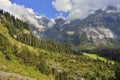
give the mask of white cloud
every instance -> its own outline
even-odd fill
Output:
[[[118,6],[118,8],[120,4],[120,0],[55,0],[54,2],[53,0],[53,5],[56,10],[63,12],[68,12],[69,14],[67,18],[68,20],[81,19],[85,18],[86,17],[90,14],[92,14],[88,11],[92,10],[96,10],[108,5]]]
[[[54,19],[50,19],[49,23],[48,24],[48,25],[49,28],[54,27],[52,26],[56,23]]]
[[[59,15],[54,19],[61,19],[65,20],[66,18],[60,15]]]
[[[25,8],[25,7],[21,5],[17,5],[16,3],[12,3],[8,0],[0,0],[0,9],[2,9],[8,12],[18,18],[24,21],[28,22],[33,25],[37,27],[37,28],[42,30],[43,28],[43,26],[39,25],[38,20],[36,18],[35,11],[34,13],[33,9],[29,8]]]
[[[69,12],[67,11],[71,10],[72,6],[72,4],[70,0],[56,0],[58,1],[53,1],[52,3],[57,10],[60,11]]]

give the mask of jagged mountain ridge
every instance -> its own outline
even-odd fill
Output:
[[[76,20],[69,22],[71,21],[66,21],[65,19],[61,17],[55,19],[54,18],[55,22],[52,27],[49,27],[48,25],[50,21],[50,20],[45,17],[46,16],[36,15],[35,18],[39,24],[39,28],[38,26],[35,26],[29,23],[29,21],[26,21],[30,24],[30,28],[33,33],[38,37],[41,39],[46,40],[51,40],[64,43],[67,44],[73,45],[77,45],[77,46],[86,44],[88,45],[92,43],[96,44],[100,43],[118,43],[120,40],[120,31],[119,27],[120,23],[120,10],[113,6],[108,6],[102,9],[96,10],[95,13],[90,15],[86,18],[82,20]]]
[[[62,20],[60,19],[57,19],[58,24],[57,22],[54,26],[54,27],[47,29],[44,33],[43,31],[44,38],[42,39],[52,40],[64,43],[76,45],[80,45],[92,43],[111,42],[109,43],[119,42],[120,36],[120,27],[119,29],[120,21],[120,12],[113,12],[111,11],[114,9],[109,6],[106,10],[98,10],[93,14],[89,15],[88,17],[82,20],[76,20],[69,22],[71,23],[66,24],[66,21],[64,20],[59,25],[59,20],[60,20],[60,23],[61,21]],[[109,9],[113,9],[111,10]]]

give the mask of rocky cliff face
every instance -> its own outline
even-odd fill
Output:
[[[59,24],[59,20],[57,20],[57,22],[54,26],[54,27],[48,29],[43,33],[44,37],[44,39],[52,40],[65,43],[71,44],[78,45],[86,43],[91,43],[98,42],[96,43],[102,42],[106,42],[104,41],[110,42],[110,40],[111,40],[115,41],[113,40],[119,41],[120,37],[120,13],[118,12],[113,12],[109,13],[106,11],[98,10],[100,11],[96,11],[96,13],[88,16],[88,17],[82,20],[76,20],[71,22],[67,24],[66,25],[66,21],[63,20],[62,23]]]

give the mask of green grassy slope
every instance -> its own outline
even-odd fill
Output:
[[[99,59],[99,60],[107,62],[109,60],[103,57],[98,56],[95,54],[83,53],[84,55],[92,58],[96,60]],[[116,63],[115,62],[111,60],[112,64]]]
[[[7,28],[5,28],[1,23],[0,26],[0,39],[6,39],[2,42],[6,42],[4,43],[7,44],[7,42],[11,45],[15,45],[19,48],[18,50],[20,51],[23,47],[24,46],[29,50],[31,54],[33,54],[37,55],[42,54],[42,56],[46,61],[47,65],[49,65],[49,67],[54,69],[58,71],[56,72],[62,73],[60,72],[65,72],[64,74],[65,78],[67,75],[70,79],[79,79],[79,77],[83,78],[83,77],[89,80],[95,79],[96,80],[102,80],[103,76],[106,80],[109,79],[107,78],[114,77],[114,72],[112,66],[113,65],[107,64],[106,66],[106,63],[101,61],[97,61],[93,59],[83,55],[78,55],[62,53],[56,53],[45,50],[40,49],[38,48],[34,48],[30,46],[24,44],[15,40],[16,39],[11,38],[11,37],[8,32]],[[46,76],[45,74],[41,74],[41,72],[37,70],[36,71],[36,67],[32,65],[32,66],[27,65],[21,62],[15,55],[11,54],[9,56],[11,60],[6,59],[6,58],[5,54],[1,50],[0,53],[0,70],[4,71],[9,72],[20,74],[24,76],[27,76],[38,79],[39,80],[50,80],[56,76],[56,77],[60,75],[59,74]],[[60,80],[58,79],[56,78],[56,80]],[[65,75],[66,73],[66,76]]]
[[[49,77],[45,76],[47,75],[43,75],[38,71],[36,70],[34,66],[27,66],[23,64],[22,64],[18,61],[17,57],[11,54],[12,55],[10,55],[12,60],[8,60],[6,59],[4,54],[0,51],[0,70],[8,72],[18,73],[24,76],[30,76],[28,77],[38,78],[40,80],[49,80]],[[5,28],[0,22],[0,33],[2,36],[0,36],[0,37],[4,36],[4,37],[8,39],[6,41],[10,43],[11,45],[15,45],[18,46],[19,50],[20,48],[21,50],[22,46],[26,46],[30,51],[36,54],[37,54],[36,50],[32,47],[19,42],[10,37],[9,33],[8,32],[7,28]],[[5,67],[2,67],[3,66]]]
[[[0,70],[2,71],[9,72],[22,75],[22,76],[26,76],[40,80],[54,80],[55,77],[55,80],[77,80],[86,78],[86,80],[107,80],[111,79],[115,77],[114,70],[114,66],[110,63],[106,62],[103,58],[99,58],[102,60],[97,60],[95,55],[93,55],[90,57],[87,56],[89,55],[76,55],[67,50],[69,50],[70,49],[63,46],[65,45],[57,44],[52,42],[42,41],[39,42],[39,39],[34,36],[33,35],[28,28],[29,28],[25,23],[19,20],[14,18],[14,17],[7,13],[3,14],[0,16],[4,16],[1,23],[0,24]],[[16,38],[13,36],[17,36]],[[39,45],[36,44],[40,43],[39,44]],[[15,80],[17,79],[12,79]]]

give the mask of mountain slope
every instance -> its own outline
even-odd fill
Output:
[[[58,79],[60,75],[66,78],[67,76],[74,80],[80,79],[84,79],[84,77],[89,79],[89,80],[93,78],[101,79],[103,77],[96,77],[95,74],[98,73],[100,74],[101,72],[101,69],[99,69],[100,72],[96,72],[95,70],[97,70],[100,65],[95,66],[92,64],[97,64],[96,60],[94,60],[88,57],[84,56],[81,55],[81,56],[62,53],[55,53],[44,50],[39,49],[31,47],[16,41],[8,36],[5,42],[6,42],[9,41],[15,45],[20,47],[19,48],[17,51],[20,51],[23,47],[21,46],[25,46],[27,48],[24,48],[30,50],[29,54],[38,54],[42,56],[42,58],[46,58],[45,59],[50,66],[52,68],[58,71],[66,72],[62,74],[63,73],[59,74],[55,73],[56,77],[56,80],[60,80]],[[5,53],[2,53],[6,50],[4,49],[0,54],[0,66],[1,66],[0,70],[8,72],[10,72],[23,75],[25,76],[29,76],[33,78],[38,78],[38,80],[51,80],[50,77],[46,78],[48,77],[44,75],[37,71],[36,70],[35,66],[31,66],[32,63],[29,64],[29,62],[25,63],[21,62],[21,60],[19,60],[19,56],[16,56],[14,55],[18,53],[10,53],[6,55]],[[106,76],[106,80],[107,79],[111,76],[111,77],[115,75],[114,74],[112,71],[113,70],[108,70],[113,68],[112,67],[111,63],[109,68],[105,65],[106,63],[99,61],[97,62],[102,65],[105,69],[105,71],[102,71],[104,74],[100,76]],[[37,56],[35,59],[36,63],[37,61]],[[8,49],[10,48],[12,48],[12,46],[10,47],[9,45]],[[8,46],[6,43],[4,43],[4,45],[6,44]],[[110,71],[110,73],[106,71]],[[30,58],[32,57],[30,56],[29,56]],[[22,61],[24,59],[23,57]],[[43,70],[45,69],[43,68],[42,68]],[[108,73],[109,75],[109,76],[107,75]],[[26,54],[28,53],[23,53]],[[88,67],[91,66],[93,67]],[[62,79],[65,80],[67,79]],[[6,34],[5,36],[7,36]],[[4,42],[3,40],[2,42]],[[13,49],[9,49],[11,50]],[[22,54],[21,52],[20,54]],[[41,64],[40,66],[42,66]],[[66,63],[68,64],[65,64]],[[79,67],[76,67],[77,66]]]
[[[90,15],[86,18],[82,20],[76,20],[69,22],[71,23],[66,23],[66,21],[61,18],[62,19],[56,20],[56,24],[51,28],[45,30],[47,31],[43,32],[44,38],[42,39],[53,40],[59,42],[60,42],[73,45],[77,46],[82,45],[82,46],[84,45],[88,46],[86,45],[99,45],[101,44],[105,46],[112,46],[113,44],[117,45],[119,43],[120,39],[120,27],[119,29],[120,21],[119,23],[120,19],[120,12],[108,12],[111,11],[111,8],[106,9],[108,10],[101,10],[101,9],[96,11],[95,13]],[[62,20],[62,24],[61,22]]]
[[[66,48],[62,43],[62,47],[60,44],[51,42],[41,41],[40,45],[39,46],[41,45],[43,46],[39,47],[38,48],[39,39],[32,35],[27,25],[28,24],[26,24],[18,19],[16,19],[7,13],[8,14],[0,14],[1,21],[0,24],[0,69],[3,73],[4,71],[6,75],[10,73],[17,75],[18,74],[23,75],[23,77],[26,76],[30,77],[31,79],[34,78],[38,80],[54,80],[52,79],[59,80],[77,80],[81,79],[90,80],[96,79],[97,80],[101,80],[105,79],[106,80],[112,79],[115,77],[114,68],[114,64],[113,66],[107,58],[107,61],[102,61],[98,59],[96,59],[96,60],[86,56],[79,52],[78,55],[74,54],[69,51],[69,48]],[[13,75],[12,78],[14,80],[14,76],[16,80],[16,76]],[[2,19],[1,17],[2,15]]]
[[[23,64],[20,64],[18,59],[17,58],[11,51],[11,49],[12,49],[14,45],[18,47],[18,49],[22,49],[22,46],[26,46],[28,50],[29,49],[32,50],[30,51],[35,53],[35,50],[31,47],[16,41],[17,40],[12,39],[9,34],[7,28],[5,28],[0,22],[0,40],[2,40],[0,44],[1,47],[0,48],[0,70],[11,72],[18,73],[25,76],[28,76],[40,79],[48,80],[50,79],[46,79],[48,78],[40,73],[41,72],[35,71],[35,70],[34,66],[27,66]],[[7,48],[4,47],[6,46]],[[13,76],[14,78],[14,75]]]

